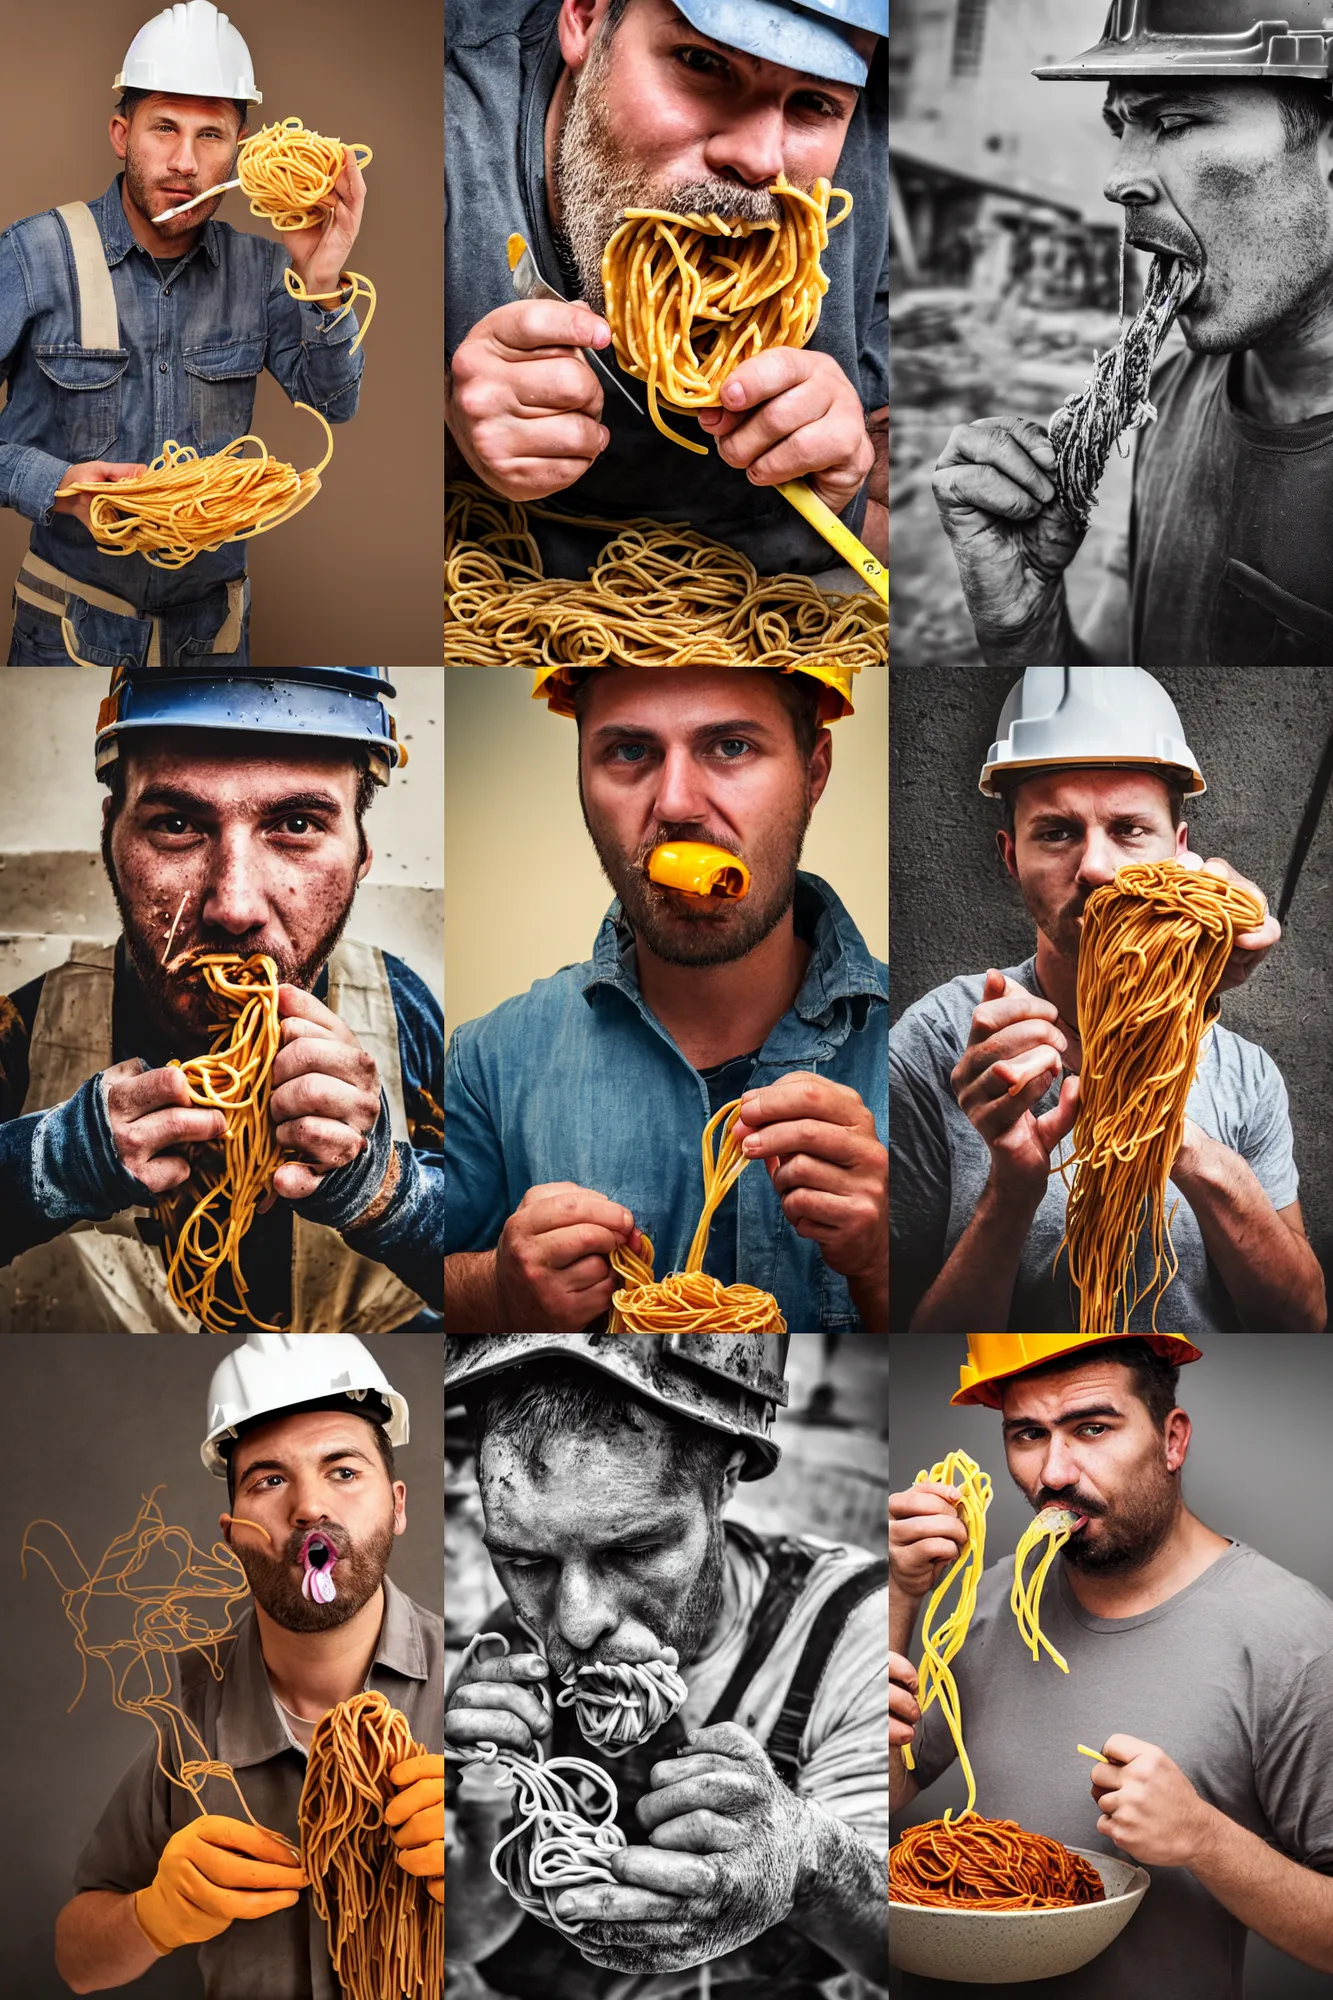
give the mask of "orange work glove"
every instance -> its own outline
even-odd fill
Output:
[[[186,1944],[198,1944],[220,1935],[236,1919],[255,1919],[296,1904],[298,1891],[309,1885],[294,1848],[277,1834],[231,1817],[210,1815],[199,1818],[173,1835],[162,1853],[154,1883],[134,1895],[135,1914],[142,1932],[159,1953],[166,1954]]]
[[[407,1873],[424,1878],[428,1894],[442,1905],[444,1898],[444,1756],[424,1753],[395,1765],[388,1774],[400,1793],[385,1808],[384,1819],[399,1850],[398,1861]]]

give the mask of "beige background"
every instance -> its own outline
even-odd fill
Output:
[[[378,290],[358,415],[335,429],[334,453],[319,495],[299,517],[250,544],[252,662],[262,666],[338,661],[357,664],[439,660],[443,457],[442,11],[437,0],[237,0],[225,8],[249,45],[264,103],[253,111],[258,123],[296,115],[321,133],[371,145],[365,214],[352,262]],[[5,115],[0,125],[0,226],[61,203],[100,196],[117,166],[106,132],[115,98],[110,86],[134,33],[160,7],[149,0],[4,0]],[[275,454],[304,469],[323,456],[323,433],[313,418],[294,410],[271,375],[261,376],[252,427]],[[28,541],[30,522],[0,509],[0,659],[7,655],[11,628],[10,584]],[[236,189],[224,198],[218,217],[238,229],[273,235]]]
[[[586,960],[612,896],[582,821],[576,786],[576,726],[530,698],[532,675],[529,669],[457,667],[446,672],[446,1033],[572,962]],[[867,668],[854,681],[855,715],[832,726],[833,772],[809,828],[801,866],[829,881],[860,927],[870,950],[882,960],[888,957],[888,673]]]
[[[73,940],[112,941],[119,933],[119,917],[99,856],[104,788],[93,775],[93,741],[98,707],[110,681],[108,673],[68,668],[0,668],[0,895],[0,992],[11,992],[50,966],[65,963]],[[442,1000],[443,861],[441,811],[443,667],[398,668],[389,676],[398,693],[389,704],[410,759],[377,794],[365,824],[373,856],[371,871],[358,890],[348,933],[404,958]]]

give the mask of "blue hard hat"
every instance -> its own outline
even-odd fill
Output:
[[[387,786],[391,768],[407,764],[407,749],[397,741],[394,721],[380,697],[397,694],[383,667],[294,667],[281,670],[121,667],[114,669],[110,690],[100,707],[95,738],[95,770],[106,785],[119,754],[119,738],[144,729],[166,727],[300,736],[348,743],[365,752],[374,782]]]
[[[703,35],[753,56],[809,74],[860,87],[866,83],[868,65],[850,39],[850,31],[860,29],[887,36],[889,29],[888,0],[675,0],[681,14]]]

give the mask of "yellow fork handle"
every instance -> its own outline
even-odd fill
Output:
[[[838,553],[857,571],[884,602],[888,603],[889,585],[888,571],[820,499],[804,480],[794,480],[779,484],[777,490]]]

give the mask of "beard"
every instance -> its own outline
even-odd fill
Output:
[[[162,180],[147,177],[134,148],[128,147],[123,166],[125,190],[131,203],[144,219],[165,238],[187,237],[198,231],[217,210],[223,198],[220,194],[182,215],[163,222],[157,220],[155,211],[158,205],[169,209],[188,199],[189,194],[171,192],[163,201],[164,187]],[[234,154],[232,164],[223,179],[232,178],[236,161]],[[190,194],[202,192],[202,188],[191,188]]]
[[[628,208],[654,208],[676,213],[716,214],[724,220],[782,221],[782,202],[768,190],[710,178],[688,183],[672,183],[653,176],[629,155],[613,131],[610,110],[611,39],[599,31],[581,74],[574,78],[557,149],[555,176],[561,219],[556,239],[579,276],[581,297],[599,314],[605,310],[601,255]]]
[[[1060,1557],[1070,1567],[1092,1576],[1131,1575],[1145,1566],[1170,1537],[1181,1505],[1178,1481],[1155,1461],[1136,1484],[1110,1511],[1075,1494],[1044,1492],[1037,1506],[1059,1505],[1101,1520],[1105,1525],[1092,1541],[1083,1529],[1061,1548]]]
[[[294,1633],[314,1633],[336,1628],[358,1613],[379,1589],[388,1566],[393,1540],[392,1521],[387,1521],[356,1543],[338,1523],[320,1527],[337,1554],[335,1596],[328,1605],[305,1597],[302,1591],[303,1566],[299,1556],[309,1529],[293,1530],[280,1556],[248,1545],[233,1544],[233,1552],[243,1567],[254,1599],[277,1625]]]

